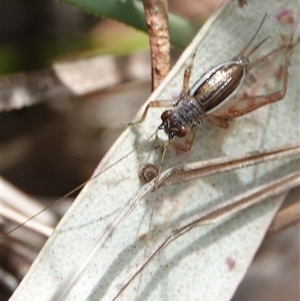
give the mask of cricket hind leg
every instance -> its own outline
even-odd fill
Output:
[[[231,119],[237,117],[247,114],[265,105],[276,102],[283,99],[286,95],[288,79],[288,69],[291,55],[293,47],[300,41],[299,39],[293,43],[288,44],[281,47],[272,51],[263,57],[259,59],[251,64],[251,68],[252,68],[265,59],[276,52],[281,50],[286,49],[285,59],[283,67],[283,76],[282,87],[280,90],[267,94],[262,95],[252,96],[237,97],[234,102],[236,103],[229,102],[228,105],[216,112],[215,116],[219,118],[227,119]]]
[[[293,37],[294,35],[292,34],[289,40],[289,43],[271,51],[265,55],[263,57],[259,58],[253,62],[249,63],[247,70],[248,71],[252,69],[262,62],[268,57],[272,55],[285,49],[287,50],[286,56],[288,56],[288,61],[290,58],[290,57],[292,50],[300,41],[300,37],[298,37],[294,43],[293,41]]]

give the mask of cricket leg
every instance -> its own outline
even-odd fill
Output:
[[[291,35],[289,42],[289,43],[271,51],[262,57],[250,63],[247,68],[247,71],[255,67],[262,62],[268,57],[276,53],[277,52],[284,50],[286,50],[286,60],[288,60],[289,62],[290,56],[292,51],[291,51],[294,47],[296,45],[300,42],[300,38],[293,42],[293,35]]]
[[[141,123],[145,120],[148,112],[149,108],[169,108],[173,107],[174,101],[169,100],[167,101],[160,100],[150,101],[149,103],[146,107],[141,118],[139,120],[132,122],[126,123],[126,125],[131,126]]]
[[[205,117],[205,121],[207,121],[216,126],[220,127],[224,129],[228,129],[229,128],[228,119],[226,116],[225,118],[221,116],[208,115],[210,116]]]
[[[288,68],[290,60],[291,50],[294,45],[300,41],[296,41],[298,42],[283,47],[286,48],[286,53],[285,60],[282,72],[283,72],[283,77],[282,86],[281,90],[267,94],[263,95],[238,97],[232,104],[229,101],[228,106],[224,106],[216,115],[219,117],[231,119],[237,117],[247,114],[265,105],[276,102],[283,99],[286,95],[288,79]],[[267,56],[277,51],[278,49],[267,55]],[[262,60],[260,58],[259,62]]]
[[[191,73],[193,68],[194,60],[196,53],[196,51],[195,51],[192,56],[191,61],[188,67],[185,69],[184,73],[183,84],[183,88],[186,94],[187,94],[190,88],[189,84]]]
[[[195,126],[192,130],[188,131],[187,135],[185,136],[185,140],[184,144],[177,143],[176,141],[172,140],[170,141],[170,145],[171,144],[178,149],[183,151],[185,152],[190,151],[193,144],[193,143],[195,136],[196,128]]]

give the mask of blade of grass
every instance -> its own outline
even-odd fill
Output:
[[[130,0],[126,1],[112,0],[63,0],[66,3],[81,9],[81,10],[103,17],[112,19],[126,24],[142,31],[147,32],[144,14],[143,5],[141,1]],[[181,47],[185,47],[188,45],[199,30],[199,26],[192,23],[172,14],[169,14],[169,23],[171,44]]]

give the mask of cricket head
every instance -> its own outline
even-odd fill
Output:
[[[188,128],[181,122],[181,118],[179,117],[177,112],[172,110],[166,110],[161,114],[162,124],[157,128],[159,129],[163,129],[168,136],[170,140],[174,138],[175,136],[179,137],[183,137],[187,134],[188,130]]]

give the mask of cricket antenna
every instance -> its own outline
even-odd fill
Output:
[[[253,36],[250,40],[242,50],[239,54],[238,57],[242,57],[246,55],[245,54],[248,48],[255,38],[260,30],[266,18],[267,14],[266,12],[258,28]],[[262,41],[259,45],[255,47],[255,49],[250,51],[250,53],[253,53],[266,39]]]
[[[154,201],[152,205],[152,208],[149,221],[148,234],[150,231],[152,222],[153,214],[153,210],[154,204],[157,200],[158,202],[158,196],[157,198],[158,192],[159,180],[161,173],[162,168],[165,156],[167,149],[170,143],[170,140],[169,140],[164,143],[164,147],[160,163],[158,170],[157,175],[155,179],[155,188],[154,192],[155,194]]]
[[[157,196],[158,187],[159,179],[161,172],[165,156],[167,149],[170,143],[170,140],[168,140],[168,141],[164,143],[164,147],[160,163],[159,167],[158,172],[155,183],[155,195]]]
[[[19,224],[3,234],[6,236],[9,235],[13,232],[24,226],[27,223],[45,211],[49,209],[62,200],[70,196],[74,193],[78,191],[86,185],[86,184],[95,179],[102,174],[123,160],[136,151],[144,145],[155,135],[157,135],[157,131],[155,131],[141,143],[137,146],[135,147],[129,152],[124,156],[119,159],[110,165],[106,167],[99,172],[93,175],[87,180],[82,183],[67,193],[63,196],[56,200],[52,203],[36,213],[29,218],[25,221]]]

